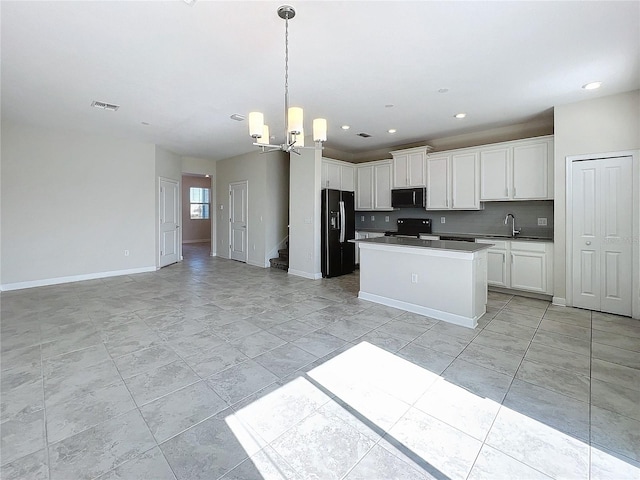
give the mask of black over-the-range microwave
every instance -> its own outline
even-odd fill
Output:
[[[393,189],[391,192],[392,207],[397,208],[416,207],[425,208],[426,192],[426,188],[422,187],[414,188]]]

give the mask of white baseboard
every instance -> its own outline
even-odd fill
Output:
[[[6,284],[0,285],[0,291],[8,291],[24,289],[45,286],[76,282],[110,277],[152,272],[159,269],[154,266],[149,266],[132,269],[114,271],[102,272],[72,276],[60,277],[46,279]]]
[[[552,300],[552,304],[555,305],[562,306],[566,306],[567,304],[567,302],[565,298],[560,297],[556,297],[554,296]]]
[[[196,240],[183,240],[182,243],[185,244],[200,243],[211,242],[211,239],[198,239]]]
[[[358,298],[380,304],[430,317],[439,320],[474,329],[477,325],[478,318],[471,318],[426,307],[365,292],[359,291]]]
[[[312,273],[301,271],[296,270],[289,268],[288,270],[288,274],[305,278],[313,280],[317,280],[322,278],[322,273]]]
[[[246,263],[249,265],[255,266],[261,268],[265,268],[269,265],[264,265],[260,263],[252,261],[247,261]]]

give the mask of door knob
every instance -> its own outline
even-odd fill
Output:
[[[584,242],[587,244],[585,245],[591,245],[591,242],[589,241]]]

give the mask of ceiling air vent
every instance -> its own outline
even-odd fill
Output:
[[[359,133],[355,135],[362,137],[363,138],[368,138],[372,136],[372,135],[362,132],[364,133]]]
[[[91,105],[93,107],[111,111],[117,111],[120,107],[119,105],[111,104],[104,102],[97,101],[93,101]]]

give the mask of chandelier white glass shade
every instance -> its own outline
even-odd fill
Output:
[[[264,115],[260,112],[249,112],[249,134],[255,141],[254,145],[260,147],[263,152],[278,151],[291,152],[299,154],[298,148],[304,148],[304,116],[302,107],[289,107],[288,84],[288,21],[295,16],[295,10],[290,6],[285,5],[278,8],[277,12],[279,17],[285,20],[285,96],[284,100],[285,116],[285,142],[279,146],[270,144],[269,128],[264,122]],[[327,120],[322,118],[313,119],[313,139],[315,143],[314,148],[322,148],[322,143],[327,140]]]

